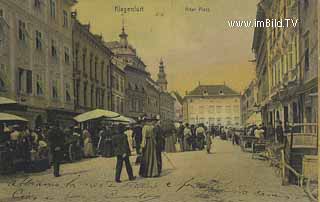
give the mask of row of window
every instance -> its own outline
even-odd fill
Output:
[[[27,42],[27,38],[30,38],[28,33],[26,29],[26,23],[20,20],[18,22],[18,36],[19,40],[23,42]],[[36,30],[35,33],[35,49],[39,51],[42,51],[44,48],[45,44],[43,32]],[[54,39],[51,39],[49,46],[50,46],[50,55],[54,58],[58,58],[59,54],[58,42]],[[64,49],[64,63],[69,65],[71,63],[70,52],[70,48],[65,46]]]
[[[122,92],[120,93],[124,93],[125,85],[125,83],[124,78],[116,74],[112,77],[112,85],[116,90]]]
[[[83,94],[82,93],[83,98],[83,102],[82,103],[84,107],[92,107],[90,108],[100,107],[104,108],[105,104],[105,92],[99,88],[94,88],[94,86],[93,85],[89,86],[88,83],[84,83],[82,90]],[[80,81],[77,81],[75,87],[75,91],[76,105],[80,105],[81,94],[80,91]],[[90,105],[89,103],[90,101]]]
[[[213,105],[207,106],[198,106],[198,107],[190,105],[189,108],[190,113],[238,113],[240,110],[240,106],[238,105],[232,105],[222,106],[216,105],[218,106]]]
[[[44,73],[35,73],[30,70],[19,68],[18,71],[18,92],[21,93],[38,96],[45,96],[45,79]],[[60,95],[60,87],[59,89],[60,84],[58,79],[52,79],[50,85],[50,94],[51,98],[56,99],[57,99],[61,96],[64,96],[66,102],[71,102],[72,100],[71,91],[71,87],[70,83],[66,82],[64,87],[65,91],[65,95]],[[34,86],[35,83],[35,88]]]
[[[124,99],[122,99],[118,96],[114,96],[113,98],[112,107],[112,111],[114,111],[120,113],[124,113]]]
[[[57,4],[56,0],[49,0],[50,16],[52,19],[56,19],[57,15]],[[68,28],[69,26],[69,12],[68,12],[65,10],[62,11],[63,23],[63,27]],[[43,7],[45,4],[43,0],[33,0],[34,2],[34,8],[39,11],[43,10],[44,9]]]
[[[93,53],[90,53],[89,56],[89,70],[90,78],[98,80],[98,75],[100,74],[100,77],[101,81],[104,81],[104,78],[105,62],[102,60],[99,65],[99,61],[98,57],[93,55]],[[85,75],[87,72],[87,50],[85,47],[82,51],[81,62],[82,60],[82,70]],[[80,54],[78,46],[75,50],[75,64],[77,69],[79,69],[79,64]],[[98,71],[98,67],[100,64],[100,73]]]

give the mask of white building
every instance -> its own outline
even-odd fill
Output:
[[[241,122],[240,117],[240,94],[225,85],[199,85],[193,90],[184,97],[183,102],[183,116],[184,122],[188,122],[190,124],[194,124],[203,123],[207,125],[235,126],[239,126]]]

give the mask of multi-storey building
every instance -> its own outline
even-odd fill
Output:
[[[255,55],[256,61],[256,76],[255,81],[256,79],[257,97],[257,105],[260,109],[262,121],[264,124],[268,124],[268,112],[267,108],[270,100],[269,97],[269,77],[268,60],[267,53],[268,55],[267,42],[267,30],[263,27],[256,27],[254,31],[254,35],[252,49]],[[266,21],[266,14],[260,3],[259,5],[258,3],[256,19],[258,21]],[[243,114],[243,109],[242,112]]]
[[[300,5],[300,29],[301,35],[299,43],[300,60],[301,78],[301,85],[298,91],[299,95],[301,99],[302,107],[302,122],[307,123],[318,123],[318,64],[319,66],[318,60],[319,56],[318,47],[318,39],[319,28],[317,23],[318,19],[317,6],[320,3],[316,0],[311,0],[309,1],[301,1],[299,7]]]
[[[115,59],[114,64],[120,68],[125,72],[127,78],[126,83],[125,91],[126,96],[125,105],[127,106],[125,110],[126,110],[126,115],[131,117],[135,117],[135,118],[143,116],[145,109],[144,107],[145,103],[145,88],[146,78],[150,75],[146,70],[146,66],[141,59],[137,56],[136,51],[128,42],[127,35],[125,32],[124,26],[120,35],[119,34],[120,40],[118,41],[105,42],[106,45],[114,54]]]
[[[121,61],[118,62],[113,62],[117,60],[115,57],[111,65],[111,79],[112,83],[111,87],[112,105],[111,110],[117,112],[121,114],[124,114],[126,111],[125,100],[126,76],[124,70],[123,70],[116,65],[117,63],[119,66],[119,62],[121,63]]]
[[[74,106],[74,102],[72,78],[72,34],[71,7],[77,2],[74,0],[50,0],[44,1],[26,0],[22,1],[14,0],[8,1],[0,1],[0,64],[0,96],[8,97],[17,101],[18,105],[13,108],[6,107],[6,110],[24,117],[28,119],[32,127],[39,125],[46,121],[59,120],[66,120],[61,123],[67,123],[72,120]]]
[[[275,127],[277,120],[281,120],[285,128],[288,123],[301,123],[306,122],[313,123],[317,122],[317,81],[318,76],[317,28],[317,0],[306,1],[294,0],[288,1],[282,0],[278,1],[268,0],[263,0],[258,4],[257,19],[292,19],[291,24],[286,28],[277,27],[255,28],[253,47],[256,54],[257,64],[258,100],[265,122],[269,123]],[[264,83],[267,77],[268,83]]]
[[[107,42],[106,45],[114,54],[113,63],[120,68],[124,72],[126,77],[125,106],[125,114],[130,117],[137,118],[141,117],[146,115],[150,117],[154,117],[161,114],[161,108],[168,111],[169,107],[173,112],[173,101],[172,103],[172,107],[160,106],[160,98],[161,86],[156,82],[152,79],[150,73],[147,71],[146,66],[142,60],[138,56],[135,49],[128,42],[127,35],[124,28],[122,28],[122,32],[119,36],[121,40],[117,41]],[[172,117],[171,115],[166,117]]]
[[[110,85],[111,59],[112,53],[104,44],[102,36],[95,35],[90,32],[90,25],[82,25],[76,18],[76,13],[73,13],[73,61],[73,66],[75,101],[75,110],[78,112],[84,112],[96,108],[107,109],[110,105]]]
[[[199,85],[189,93],[187,93],[183,100],[183,116],[184,122],[189,122],[187,123],[194,124],[203,123],[207,125],[211,125],[232,126],[236,127],[240,126],[241,119],[240,118],[240,94],[232,89],[225,85]]]
[[[182,122],[183,120],[183,106],[182,108],[183,99],[178,92],[174,91],[172,93],[171,91],[171,96],[175,99],[174,103],[174,107],[175,119],[174,117],[175,122]]]
[[[241,96],[241,122],[243,126],[248,126],[246,125],[254,124],[258,125],[262,123],[262,119],[257,100],[258,94],[258,90],[256,80],[252,80]]]

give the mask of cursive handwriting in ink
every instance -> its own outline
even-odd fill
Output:
[[[194,180],[193,176],[192,178],[184,182],[183,185],[182,185],[175,191],[178,192],[184,188],[185,187],[191,186],[192,188],[192,185],[188,183]]]

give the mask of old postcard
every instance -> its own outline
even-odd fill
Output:
[[[308,202],[318,201],[318,108],[318,73],[320,40],[320,2],[316,0],[0,0],[0,202],[223,202]]]

